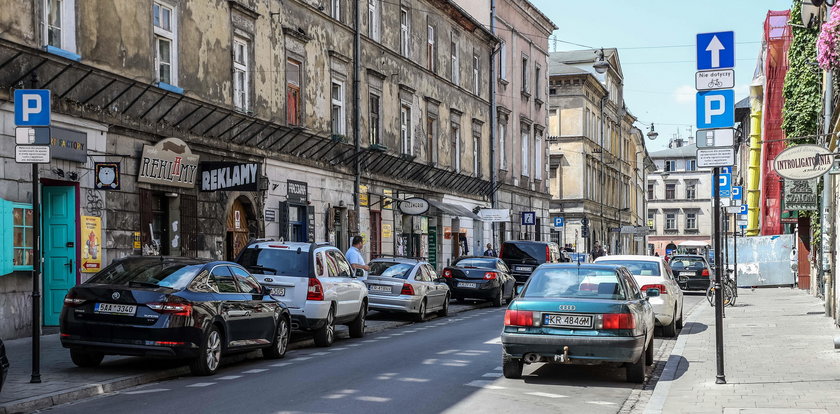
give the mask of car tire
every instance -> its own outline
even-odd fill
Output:
[[[524,365],[522,359],[505,356],[503,359],[503,374],[505,378],[512,379],[520,379],[522,376]]]
[[[450,298],[449,294],[446,294],[441,310],[438,311],[438,316],[443,317],[444,317],[448,316],[449,310],[449,306]]]
[[[363,301],[359,313],[355,319],[348,325],[349,329],[349,334],[351,338],[360,338],[364,337],[365,331],[365,325],[367,310],[367,302]]]
[[[193,375],[202,376],[214,375],[220,365],[222,349],[223,337],[218,327],[212,325],[203,339],[199,348],[199,355],[190,362],[190,370]]]
[[[76,366],[86,368],[99,366],[104,357],[104,354],[100,353],[79,350],[75,349],[71,349],[70,352],[72,362],[73,362]]]
[[[263,349],[263,356],[267,359],[276,359],[283,358],[286,353],[290,339],[291,333],[290,325],[288,321],[285,317],[282,317],[276,328],[274,341],[270,347]]]
[[[676,323],[676,328],[681,330],[684,326],[683,310],[681,307],[680,311],[680,315],[679,318]]]
[[[500,287],[499,290],[498,295],[495,296],[492,301],[492,305],[495,307],[501,307],[504,303],[503,292],[503,288]]]
[[[673,316],[670,323],[662,326],[663,336],[667,337],[672,338],[677,336],[677,328],[676,324],[677,314],[677,308],[675,304]]]
[[[423,322],[426,318],[426,309],[427,311],[426,305],[427,303],[425,297],[421,302],[420,307],[418,313],[414,316],[414,320],[417,322]]]
[[[649,366],[653,365],[654,361],[654,340],[652,337],[650,343],[646,349],[645,360],[646,360],[644,365]]]
[[[331,308],[328,313],[326,323],[322,326],[314,331],[314,341],[316,346],[321,347],[328,347],[332,345],[335,339],[335,314],[334,308]]]

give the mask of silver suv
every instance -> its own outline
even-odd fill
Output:
[[[367,274],[359,268],[354,272],[344,255],[339,249],[324,243],[262,241],[248,245],[240,255],[237,262],[248,269],[263,285],[271,289],[271,294],[287,305],[291,314],[293,329],[313,332],[315,345],[328,347],[335,341],[335,324],[347,324],[351,337],[358,338],[364,336],[365,320],[368,309],[368,291],[363,280]]]

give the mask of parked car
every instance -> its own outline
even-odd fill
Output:
[[[290,314],[281,302],[271,297],[252,275],[239,265],[230,262],[168,257],[132,256],[115,261],[83,284],[74,287],[67,293],[61,314],[60,339],[63,346],[69,348],[72,361],[79,367],[93,367],[99,365],[105,355],[126,355],[156,357],[189,358],[191,371],[198,375],[211,375],[217,371],[222,354],[261,348],[266,358],[280,358],[285,355],[290,336]]]
[[[678,283],[683,290],[699,290],[703,291],[707,290],[714,276],[714,272],[709,263],[703,255],[675,255],[670,259],[669,264]]]
[[[369,274],[365,282],[368,288],[370,308],[375,310],[404,312],[414,314],[417,321],[423,321],[429,312],[437,311],[440,316],[447,316],[451,296],[449,287],[428,262],[412,258],[392,257],[372,259],[369,264],[370,268]]]
[[[510,275],[510,271],[502,259],[482,256],[466,256],[457,259],[449,266],[444,269],[442,273],[445,281],[452,293],[453,298],[459,301],[469,298],[490,300],[497,307],[513,299],[515,295],[515,286],[516,280]]]
[[[7,357],[4,344],[1,338],[0,341],[0,392],[2,392],[2,388],[6,378],[8,374],[8,369],[10,365]]]
[[[502,243],[499,257],[501,258],[510,270],[517,283],[525,283],[536,267],[544,263],[559,263],[563,262],[568,258],[561,254],[558,244],[553,242],[531,241],[506,241]]]
[[[598,257],[594,263],[619,265],[627,268],[633,276],[643,293],[652,288],[659,289],[660,297],[650,298],[650,302],[654,310],[657,325],[662,327],[663,335],[667,337],[677,337],[677,329],[683,328],[683,293],[672,273],[670,267],[661,257],[655,256],[631,255],[613,255]]]
[[[645,366],[653,364],[654,314],[649,299],[659,296],[659,289],[647,289],[647,295],[642,293],[629,271],[622,266],[593,264],[547,264],[539,267],[521,290],[520,294],[509,306],[505,314],[503,331],[501,337],[503,348],[503,375],[508,378],[521,378],[524,364],[543,362],[590,365],[597,364],[622,364],[626,366],[627,381],[644,382]]]
[[[363,280],[367,273],[360,269],[353,270],[341,250],[324,243],[261,241],[248,245],[236,261],[254,273],[260,282],[271,290],[272,295],[279,298],[288,306],[292,316],[292,329],[313,332],[316,346],[330,347],[335,339],[335,324],[348,324],[350,336],[356,338],[364,337],[365,320],[368,310],[368,290]]]

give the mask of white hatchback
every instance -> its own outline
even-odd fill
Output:
[[[631,272],[643,293],[648,289],[659,289],[660,296],[650,298],[650,302],[654,309],[656,324],[662,326],[664,337],[676,337],[677,329],[681,329],[683,325],[683,293],[673,275],[669,266],[661,257],[637,255],[611,255],[597,258],[594,263],[620,265],[625,267]]]

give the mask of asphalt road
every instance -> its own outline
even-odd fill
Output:
[[[52,412],[71,413],[129,413],[168,412],[189,413],[230,412],[251,413],[459,413],[504,412],[552,413],[565,412],[616,413],[636,386],[625,382],[623,368],[563,366],[538,364],[526,366],[524,379],[518,380],[504,379],[501,373],[501,347],[499,339],[504,310],[499,308],[484,308],[426,322],[404,326],[358,339],[342,339],[329,348],[308,348],[289,351],[285,359],[272,361],[254,360],[229,364],[212,377],[186,377],[138,387],[53,408]],[[686,296],[686,314],[703,296]],[[657,347],[663,343],[657,338],[655,342]]]

